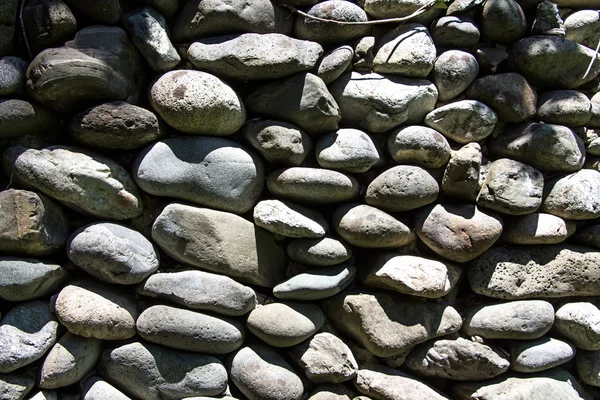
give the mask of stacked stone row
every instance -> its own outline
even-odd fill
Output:
[[[0,6],[0,144],[1,150],[0,249],[0,399],[242,399],[259,400],[600,399],[600,224],[600,77],[600,0],[389,0],[283,0],[279,1],[173,0],[5,0]]]

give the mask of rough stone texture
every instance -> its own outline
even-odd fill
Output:
[[[552,338],[543,337],[539,339],[528,341],[513,342],[510,347],[511,359],[511,369],[515,371],[529,373],[543,371],[565,363],[572,359],[575,355],[575,349],[573,345],[565,341]]]
[[[248,33],[237,36],[222,36],[200,40],[192,44],[188,50],[188,57],[194,66],[201,70],[227,77],[246,81],[250,80],[273,79],[281,78],[300,72],[311,70],[323,53],[322,47],[317,43],[305,40],[299,40],[277,33],[265,34]]]
[[[475,141],[479,141],[486,138],[494,131],[498,118],[495,112],[490,108],[481,102],[472,100],[462,100],[437,108],[425,116],[425,122],[428,126],[437,130],[449,138],[461,144],[466,144]]]
[[[110,398],[112,400],[131,400],[130,398],[108,383],[96,375],[85,380],[82,385],[82,392],[83,400],[101,400]]]
[[[535,34],[545,34],[561,36],[565,36],[565,26],[558,7],[555,3],[548,0],[544,0],[537,4],[535,12],[535,18],[532,25],[531,31]],[[520,3],[525,6],[529,5],[522,2]],[[535,0],[536,4],[537,0]]]
[[[151,87],[149,96],[152,107],[170,126],[185,133],[203,135],[223,136],[232,134],[238,130],[244,122],[246,117],[246,110],[243,102],[234,90],[219,78],[206,72],[190,70],[178,70],[168,72],[160,77]]]
[[[68,207],[101,218],[121,220],[139,216],[142,212],[142,202],[135,185],[126,169],[112,160],[87,151],[65,146],[52,146],[41,150],[29,149],[18,146],[10,148],[4,152],[2,160],[3,169],[10,172],[14,178],[26,185],[34,188],[59,201]]]
[[[245,140],[264,157],[267,162],[278,165],[291,166],[297,166],[301,165],[312,148],[312,141],[309,136],[297,127],[289,123],[271,120],[259,120],[257,121],[248,121],[242,129],[242,133]]]
[[[25,74],[29,63],[18,57],[12,56],[0,57],[0,96],[9,96],[23,93],[25,89]]]
[[[501,43],[509,43],[523,37],[527,29],[527,20],[521,7],[516,0],[487,0],[483,7],[481,18],[481,31],[483,36],[490,41]]]
[[[2,399],[11,400],[19,400],[24,399],[27,394],[32,390],[36,382],[36,378],[31,375],[26,375],[18,373],[14,374],[4,374],[0,375],[0,395]]]
[[[482,160],[482,150],[480,144],[475,143],[470,143],[451,153],[451,156],[444,172],[442,183],[442,191],[448,196],[469,201],[473,201],[479,189],[479,179]]]
[[[279,284],[273,288],[273,295],[279,299],[290,300],[301,300],[306,301],[317,300],[333,296],[342,291],[352,283],[356,274],[356,269],[351,265],[342,264],[337,266],[323,267],[298,274]]]
[[[480,36],[480,32],[478,28],[472,20],[465,16],[459,15],[447,15],[433,22],[431,28],[431,35],[435,44],[441,47],[457,47],[461,48],[474,46],[478,43]]]
[[[591,111],[592,105],[589,99],[581,92],[574,90],[558,90],[542,92],[538,98],[537,115],[543,122],[568,126],[573,127],[584,125],[590,120],[592,114]]]
[[[438,98],[439,101],[447,101],[459,95],[470,86],[477,77],[479,70],[479,65],[475,57],[469,53],[456,50],[450,50],[441,54],[435,61],[432,75],[434,83],[439,93]]]
[[[33,102],[17,99],[0,99],[0,139],[6,139],[20,136],[26,133],[43,134],[55,129],[58,121],[56,115],[49,110]]]
[[[237,316],[245,314],[252,310],[256,304],[256,295],[253,289],[240,284],[228,277],[201,271],[183,271],[171,273],[157,273],[149,277],[138,290],[142,295],[168,300],[172,302],[192,309],[211,312],[229,316]]]
[[[504,243],[512,244],[527,245],[556,244],[562,242],[575,232],[575,223],[550,214],[542,213],[533,213],[513,218],[508,218],[504,220],[503,232],[500,241]],[[581,243],[585,245],[591,245],[582,240]]]
[[[262,200],[254,206],[253,218],[256,225],[273,233],[288,237],[297,238],[319,238],[324,236],[329,227],[327,222],[322,215],[308,208],[291,203],[278,200]]]
[[[556,310],[554,327],[555,331],[573,343],[578,348],[583,350],[594,351],[600,350],[600,311],[597,306],[589,302],[568,302]]]
[[[315,151],[318,164],[323,168],[328,168],[350,173],[362,173],[367,171],[380,161],[379,152],[370,136],[364,132],[356,129],[339,129],[337,131],[325,134],[320,137],[316,144]]]
[[[30,3],[24,4],[20,18],[22,18],[24,31],[33,54],[37,54],[44,49],[50,47],[57,47],[73,36],[77,30],[77,22],[75,17],[70,8],[62,0],[40,0]]]
[[[487,339],[509,339],[526,340],[537,339],[549,331],[554,321],[554,310],[551,304],[542,300],[526,300],[487,305],[483,305],[472,307],[466,310],[462,330],[467,336],[480,336]]]
[[[272,287],[283,279],[285,272],[285,258],[283,250],[276,245],[271,234],[237,215],[209,209],[193,207],[174,203],[166,206],[154,223],[152,231],[152,239],[171,257],[178,261],[213,272],[231,276],[241,281],[263,286]]]
[[[397,162],[401,164],[414,164],[421,167],[434,169],[443,167],[449,161],[451,154],[451,149],[447,139],[435,130],[427,127],[415,125],[400,128],[391,132],[388,138],[388,150],[392,158]]]
[[[574,12],[565,18],[564,25],[566,32],[565,38],[574,42],[581,44],[595,50],[597,44],[600,39],[600,17],[597,11],[591,9]]]
[[[222,363],[217,359],[211,356],[167,349],[156,345],[135,342],[114,348],[108,348],[103,352],[99,366],[102,375],[109,381],[133,397],[149,400],[161,400],[167,398],[172,399],[206,395],[215,396],[220,394],[225,390],[227,383],[227,373]]]
[[[348,260],[352,255],[351,247],[342,241],[335,238],[326,236],[326,237],[315,239],[298,239],[290,241],[286,247],[286,253],[291,259],[302,264],[310,266],[328,266],[340,264]]]
[[[460,316],[454,308],[443,303],[429,303],[391,295],[386,293],[373,293],[353,291],[346,291],[327,301],[325,308],[328,319],[337,329],[362,345],[379,358],[399,354],[408,348],[436,337],[443,336],[458,330],[462,323]]]
[[[313,70],[313,72],[327,84],[329,84],[336,80],[351,64],[354,57],[354,50],[351,46],[345,45],[333,49],[328,52],[318,61]]]
[[[0,257],[0,298],[9,301],[23,301],[43,297],[56,291],[65,281],[68,276],[66,269],[59,265],[47,263],[34,259],[19,258],[6,256]]]
[[[578,376],[581,382],[592,386],[599,387],[600,385],[600,379],[599,375],[600,369],[600,359],[598,351],[591,352],[585,351],[580,351],[575,358],[575,364]]]
[[[545,192],[541,210],[566,219],[582,220],[597,218],[600,214],[600,172],[589,169],[583,169],[577,172],[554,180],[548,183],[545,188]]]

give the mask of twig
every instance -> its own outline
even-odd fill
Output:
[[[296,13],[310,19],[316,20],[321,22],[339,25],[376,25],[394,23],[399,23],[407,21],[420,15],[432,8],[437,2],[436,0],[432,0],[408,16],[403,17],[366,21],[340,21],[318,17],[309,14],[299,10],[291,6],[283,4],[280,4],[280,6],[288,9],[294,13]]]
[[[598,53],[598,52],[600,49],[600,40],[599,40],[593,57],[592,58],[590,63],[585,73],[582,78],[582,80],[584,80],[590,72],[594,62],[596,60]]]
[[[30,59],[32,59],[32,53],[29,45],[25,28],[23,21],[23,11],[26,0],[22,0],[21,3],[20,9],[19,16],[20,23],[23,36],[26,46]]]

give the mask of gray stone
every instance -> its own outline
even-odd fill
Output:
[[[583,244],[583,245],[592,247],[596,249],[600,249],[600,225],[592,225],[577,232],[575,239],[577,242]]]
[[[350,42],[361,37],[369,34],[370,26],[366,25],[349,25],[333,24],[303,16],[298,16],[295,23],[294,32],[297,37],[301,39],[316,41],[326,46],[338,45]],[[347,1],[337,0],[326,0],[311,7],[306,13],[311,16],[324,19],[345,22],[364,22],[368,20],[367,15],[363,9],[357,5]]]
[[[565,27],[559,8],[555,3],[548,0],[544,0],[537,4],[535,15],[531,29],[532,34],[545,34],[561,36],[565,36]],[[521,2],[522,6],[523,2]]]
[[[565,125],[571,127],[575,127],[585,125],[591,117],[591,101],[582,93],[575,90],[558,90],[542,92],[538,98],[538,105],[537,116],[544,122],[554,124]]]
[[[600,387],[600,352],[596,351],[591,352],[585,351],[580,351],[575,358],[575,364],[578,376],[581,382],[591,386]]]
[[[592,351],[600,350],[600,311],[597,306],[589,302],[570,302],[561,306],[556,312],[554,326],[555,331],[573,343],[578,348],[583,350]]]
[[[517,70],[521,72],[528,81],[537,86],[550,89],[574,89],[595,78],[600,71],[600,60],[595,56],[595,52],[591,49],[566,39],[549,35],[542,35],[521,39],[511,47],[511,59]],[[586,74],[589,64],[592,64],[590,71]]]
[[[260,120],[256,121],[248,121],[241,130],[244,138],[248,143],[264,157],[266,161],[272,164],[291,166],[298,166],[302,164],[308,155],[312,148],[312,141],[306,133],[294,125],[284,122],[269,120]]]
[[[228,277],[201,271],[183,271],[171,273],[159,273],[151,275],[138,290],[139,294],[166,300],[195,310],[206,311],[229,316],[238,316],[248,313],[256,306],[256,294],[252,288],[242,285]]]
[[[325,302],[325,308],[328,319],[339,331],[356,341],[378,357],[387,357],[399,354],[408,348],[436,337],[443,336],[459,330],[462,323],[461,317],[454,308],[444,303],[425,302],[384,293],[374,293],[354,291],[346,291]]]
[[[28,399],[31,400],[58,400],[58,398],[56,392],[47,390],[42,390],[33,396]]]
[[[510,347],[511,361],[511,369],[515,371],[527,373],[543,371],[565,363],[572,359],[575,355],[575,347],[568,342],[552,338],[543,337],[539,339],[519,342],[515,341],[511,343]]]
[[[299,73],[290,77],[284,78],[272,83],[268,83],[258,87],[245,98],[245,102],[250,110],[258,114],[286,121],[294,124],[310,134],[319,134],[337,129],[341,116],[340,109],[334,98],[323,81],[317,76],[310,73]]]
[[[285,77],[300,72],[311,70],[323,53],[323,48],[317,43],[309,41],[296,39],[280,34],[274,33],[266,34],[249,33],[236,36],[221,36],[201,40],[192,44],[188,50],[188,58],[196,68],[225,77],[246,81],[250,80],[273,79]]]
[[[591,113],[592,115],[590,119],[586,124],[587,127],[591,127],[592,128],[597,127],[595,128],[600,127],[600,94],[595,94],[590,99],[590,101],[592,105],[591,109]]]
[[[478,143],[474,142],[465,145],[458,150],[451,153],[451,157],[445,169],[442,181],[442,190],[445,195],[455,198],[462,199],[469,201],[474,201],[479,188],[479,178],[482,161],[482,152],[481,147]]]
[[[132,296],[116,291],[110,287],[89,281],[75,281],[62,289],[56,298],[54,306],[54,310],[59,320],[71,333],[88,338],[93,338],[105,340],[118,340],[131,338],[136,334],[135,323],[138,316],[137,306]]]
[[[323,313],[319,307],[313,304],[305,303],[286,302],[284,303],[272,303],[258,307],[250,313],[246,322],[247,328],[255,335],[269,345],[276,347],[289,347],[294,346],[309,338],[322,328],[325,319]]]
[[[206,355],[168,349],[160,346],[138,342],[134,342],[113,349],[109,348],[103,352],[99,366],[102,374],[106,379],[133,397],[148,400],[179,399],[187,397],[207,395],[214,396],[221,394],[226,388],[227,382],[227,372],[222,363],[214,357]]]
[[[457,50],[450,50],[442,53],[435,61],[432,75],[434,83],[439,93],[438,98],[439,101],[447,101],[452,99],[460,94],[470,86],[477,77],[479,72],[479,65],[475,57],[469,53]]]
[[[536,169],[526,164],[505,158],[493,162],[487,171],[486,175],[477,198],[477,205],[483,207],[506,214],[515,215],[528,214],[537,210],[540,206],[542,202],[542,195],[544,184],[544,179],[542,173]]]
[[[425,383],[418,380],[399,370],[377,365],[368,365],[358,370],[354,383],[356,388],[362,393],[369,396],[369,398],[385,400],[410,400],[414,399],[427,400],[448,400],[449,398],[437,390]]]
[[[262,200],[255,205],[253,213],[253,218],[256,225],[271,232],[282,236],[296,238],[319,238],[324,236],[329,227],[327,222],[321,214],[308,208],[291,203],[278,200]]]
[[[484,4],[482,12],[480,25],[482,34],[486,39],[492,42],[503,43],[509,43],[521,38],[526,33],[527,27],[527,20],[521,7],[516,0],[487,0]]]
[[[232,134],[240,128],[246,119],[246,109],[241,99],[233,89],[219,78],[206,72],[190,70],[175,70],[162,75],[152,86],[149,93],[150,103],[154,110],[171,126],[179,131],[191,134],[203,135],[224,136]]]
[[[365,248],[380,248],[399,247],[414,241],[414,234],[407,225],[396,219],[392,216],[374,207],[362,204],[354,204],[350,203],[342,206],[334,211],[332,218],[332,224],[334,229],[345,241],[354,246]]]
[[[485,76],[478,79],[468,88],[466,93],[468,97],[481,102],[492,108],[497,114],[500,119],[509,122],[521,122],[533,117],[536,113],[537,97],[535,91],[523,76],[512,72]]]
[[[133,11],[123,16],[123,23],[133,42],[148,64],[154,71],[159,73],[173,69],[181,60],[169,37],[168,32],[167,22],[163,16],[157,11],[152,8],[144,7]]]
[[[542,213],[531,213],[531,214],[505,219],[502,234],[500,241],[504,243],[526,245],[556,244],[562,242],[575,232],[575,223],[550,214]],[[590,245],[582,240],[581,244]]]
[[[359,190],[359,182],[353,177],[333,170],[325,169],[298,167],[291,167],[293,168],[282,169],[274,171],[268,176],[266,184],[268,191],[274,195],[284,197],[296,202],[305,203],[322,204],[326,204],[349,201],[358,196]]]
[[[311,392],[307,400],[356,400],[355,393],[342,384],[331,384],[326,383],[317,385]]]
[[[597,218],[600,214],[600,172],[589,169],[583,169],[578,172],[562,177],[560,177],[550,182],[545,188],[544,200],[541,209],[546,212],[567,219],[583,220]]]
[[[151,145],[138,154],[133,166],[133,177],[142,190],[153,195],[187,200],[197,204],[235,213],[242,213],[251,209],[255,204],[263,189],[264,171],[262,160],[239,144],[228,139],[216,137],[188,137],[169,138]]]
[[[0,6],[0,56],[4,56],[12,53],[16,26],[17,22],[17,15],[19,8],[19,0],[9,0],[4,2]]]
[[[10,96],[23,93],[25,89],[25,74],[29,63],[20,58],[13,56],[0,57],[0,96]]]
[[[75,115],[71,120],[69,126],[69,133],[79,142],[85,145],[109,149],[130,150],[152,143],[166,136],[165,126],[154,113],[141,107],[118,101],[98,105]]]
[[[549,124],[531,123],[519,125],[490,140],[488,146],[490,154],[497,158],[507,157],[525,163],[543,171],[554,171],[573,172],[581,169],[585,156],[584,142],[570,129],[564,126]]]
[[[404,123],[409,124],[420,123],[425,115],[434,108],[438,93],[434,85],[426,80],[392,76],[385,76],[374,73],[366,73],[353,72],[344,74],[330,85],[330,89],[341,110],[342,123],[366,130],[374,133],[387,131]]]
[[[49,352],[41,367],[39,387],[45,389],[54,389],[67,386],[78,382],[93,369],[100,356],[102,348],[102,340],[86,338],[67,332],[58,341]]]
[[[203,37],[208,37],[237,32],[272,33],[281,33],[286,34],[291,31],[293,23],[290,12],[276,5],[269,0],[251,0],[245,3],[231,3],[226,0],[187,0],[179,12],[172,29],[173,38],[177,42],[191,42]]]
[[[132,218],[141,215],[143,206],[136,187],[126,169],[110,159],[76,148],[65,146],[52,146],[41,150],[29,149],[19,146],[9,148],[4,152],[2,162],[4,170],[20,182],[41,192],[57,200],[66,206],[80,212],[102,218],[119,220]]]
[[[124,285],[139,283],[158,269],[159,265],[159,258],[151,242],[138,232],[127,227],[115,224],[98,222],[86,226],[74,232],[69,239],[67,246],[67,254],[70,260],[95,278],[105,282]]]
[[[181,350],[211,354],[226,354],[234,351],[241,346],[245,335],[245,331],[242,324],[232,319],[226,319],[196,312],[168,306],[156,305],[148,308],[141,313],[136,322],[137,332],[143,339],[161,345]]]
[[[350,173],[362,173],[367,171],[381,160],[377,149],[370,136],[364,132],[356,129],[339,129],[339,130],[321,135],[316,144],[315,152],[318,164],[323,167]]]
[[[55,47],[61,45],[67,40],[73,37],[77,30],[77,21],[70,8],[61,0],[40,0],[24,5],[20,14],[20,19],[22,22],[23,35],[27,37],[27,45],[32,53],[36,54],[46,48]]]
[[[304,388],[301,380],[283,357],[274,349],[263,344],[254,344],[241,349],[232,357],[230,373],[231,379],[237,388],[250,400],[298,400],[302,399]]]
[[[286,253],[291,259],[299,263],[310,266],[330,266],[340,264],[351,258],[352,254],[352,249],[342,241],[332,237],[324,236],[326,237],[315,239],[297,239],[290,241],[286,247]]]
[[[528,340],[539,338],[549,331],[554,321],[554,309],[549,302],[541,300],[521,300],[495,304],[485,304],[469,308],[464,311],[464,322],[461,330],[468,336],[480,336],[486,339],[505,339]]]
[[[565,19],[564,24],[566,31],[565,38],[572,41],[583,45],[591,49],[595,49],[600,39],[600,16],[597,10],[588,9],[575,12],[571,14]]]
[[[30,191],[10,189],[0,192],[0,250],[13,254],[24,254],[36,256],[47,255],[55,252],[65,244],[69,232],[68,223],[61,209],[46,196]]]
[[[461,144],[465,144],[484,139],[490,135],[494,130],[498,121],[498,117],[494,111],[483,103],[479,101],[469,100],[462,100],[439,107],[429,113],[425,117],[425,123],[430,127],[437,130],[449,138]]]
[[[354,57],[354,49],[348,45],[344,45],[333,49],[328,52],[318,61],[313,70],[313,73],[323,80],[327,85],[331,83],[341,76],[350,66]]]
[[[337,266],[323,267],[305,272],[294,276],[279,284],[273,288],[273,295],[279,299],[288,300],[296,300],[307,301],[324,299],[335,295],[343,290],[353,282],[356,274],[356,269],[351,265],[342,264]]]
[[[132,400],[113,386],[99,377],[97,376],[93,376],[82,382],[82,387],[81,391],[82,395],[82,400],[104,400],[108,399],[115,400]]]
[[[450,158],[451,152],[450,145],[444,136],[432,129],[424,126],[413,125],[392,131],[388,137],[388,150],[391,156],[397,163],[404,164],[413,164],[425,168],[430,168],[434,169],[444,167]]]
[[[34,300],[15,305],[3,318],[0,325],[0,373],[5,374],[27,365],[41,358],[52,346],[56,342],[59,325],[51,311],[47,301]]]
[[[394,74],[408,77],[419,78],[423,78],[427,77],[433,68],[436,57],[436,49],[432,39],[426,27],[420,24],[414,23],[406,23],[393,30],[390,31],[381,36],[376,43],[375,52],[375,56],[373,62],[373,71],[378,73],[387,74]]]
[[[376,0],[360,0],[358,3],[362,6],[369,16],[370,16],[374,19],[380,19],[406,17],[416,12],[420,9],[427,6],[429,3],[424,0],[396,0],[383,2]],[[427,24],[437,17],[442,12],[434,7],[429,9],[425,12],[412,20],[416,22]]]
[[[401,165],[390,168],[371,181],[367,188],[365,196],[365,202],[369,205],[391,212],[399,212],[412,210],[434,202],[439,194],[439,185],[431,173],[424,169],[416,166]]]
[[[458,15],[447,15],[437,20],[432,24],[431,31],[431,35],[436,45],[442,47],[455,47],[462,48],[474,46],[479,42],[480,36],[480,32],[477,26],[472,20],[464,16]]]
[[[24,301],[46,296],[53,293],[66,281],[68,274],[66,270],[59,265],[47,263],[35,259],[17,258],[4,256],[0,258],[0,298],[9,301]]]
[[[309,340],[298,346],[292,351],[291,356],[295,360],[306,375],[309,380],[316,383],[340,383],[354,378],[358,369],[358,365],[349,347],[339,337],[327,332],[319,333]]]
[[[33,102],[17,99],[0,99],[0,140],[8,139],[28,134],[44,134],[54,130],[58,125],[58,120],[56,115],[49,110]]]
[[[600,277],[596,267],[600,259],[600,253],[596,252],[589,248],[577,246],[549,245],[545,246],[517,247],[493,247],[472,263],[468,273],[469,281],[474,292],[490,297],[505,299],[550,298],[591,295],[595,296],[600,295],[600,289],[596,283]]]
[[[402,255],[395,253],[385,253],[374,257],[363,270],[361,281],[368,286],[392,290],[404,294],[428,298],[438,298],[446,295],[453,289],[462,274],[462,270],[452,264],[410,255]]]
[[[373,58],[374,60],[375,36],[365,36],[357,41],[354,48],[354,56],[352,68],[353,71],[368,73],[372,72]]]
[[[97,25],[87,27],[77,32],[73,41],[67,42],[64,47],[47,49],[38,54],[27,69],[27,92],[37,101],[48,107],[61,112],[67,112],[97,103],[118,100],[126,100],[135,97],[140,76],[139,56],[124,30],[114,26],[104,26]]]
[[[22,400],[32,390],[36,383],[36,378],[28,374],[22,374],[4,374],[0,375],[0,398],[3,400]]]
[[[460,381],[473,381],[491,378],[500,375],[509,369],[510,362],[502,352],[487,345],[460,338],[453,340],[437,340],[417,346],[409,355],[404,365],[410,370],[426,377],[434,377]]]
[[[422,209],[416,214],[415,231],[419,238],[431,249],[441,256],[451,261],[464,262],[474,259],[490,248],[502,234],[502,220],[494,214],[482,211],[477,206],[470,204],[438,204]]]
[[[178,261],[203,269],[233,277],[241,281],[267,287],[272,287],[284,279],[285,271],[285,255],[283,249],[279,248],[270,233],[248,221],[234,214],[203,208],[198,208],[174,203],[167,206],[157,218],[152,228],[152,239],[171,257]]]
[[[113,25],[118,23],[121,17],[122,13],[120,2],[119,0],[109,0],[101,2],[97,2],[93,0],[68,0],[68,3],[75,7],[82,12],[98,22],[108,25]]]

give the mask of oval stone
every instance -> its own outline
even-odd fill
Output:
[[[459,143],[464,144],[485,139],[494,131],[498,118],[495,112],[489,107],[481,102],[473,100],[462,100],[445,105],[437,108],[425,116],[425,123],[430,127],[437,130],[449,138]]]
[[[511,369],[515,371],[527,373],[543,371],[565,363],[572,359],[575,355],[575,347],[568,342],[552,338],[543,337],[539,339],[528,341],[513,342],[510,347],[511,361]]]
[[[0,257],[0,298],[9,301],[18,302],[46,296],[55,292],[68,277],[67,270],[59,265],[47,263],[34,259],[29,259],[3,256],[5,257]]]
[[[400,164],[414,164],[426,168],[430,168],[434,169],[443,167],[448,161],[451,155],[451,149],[449,144],[445,137],[433,129],[424,126],[412,125],[414,126],[403,127],[393,131],[388,138],[388,150],[392,158]]]
[[[39,105],[24,100],[16,99],[0,99],[0,139],[8,139],[26,134],[45,133],[54,129],[57,125],[57,117],[49,110]]]
[[[316,145],[315,151],[318,164],[322,167],[350,173],[362,173],[367,171],[374,165],[380,161],[379,153],[370,136],[360,130],[354,129],[342,129],[329,133],[322,135]]]

